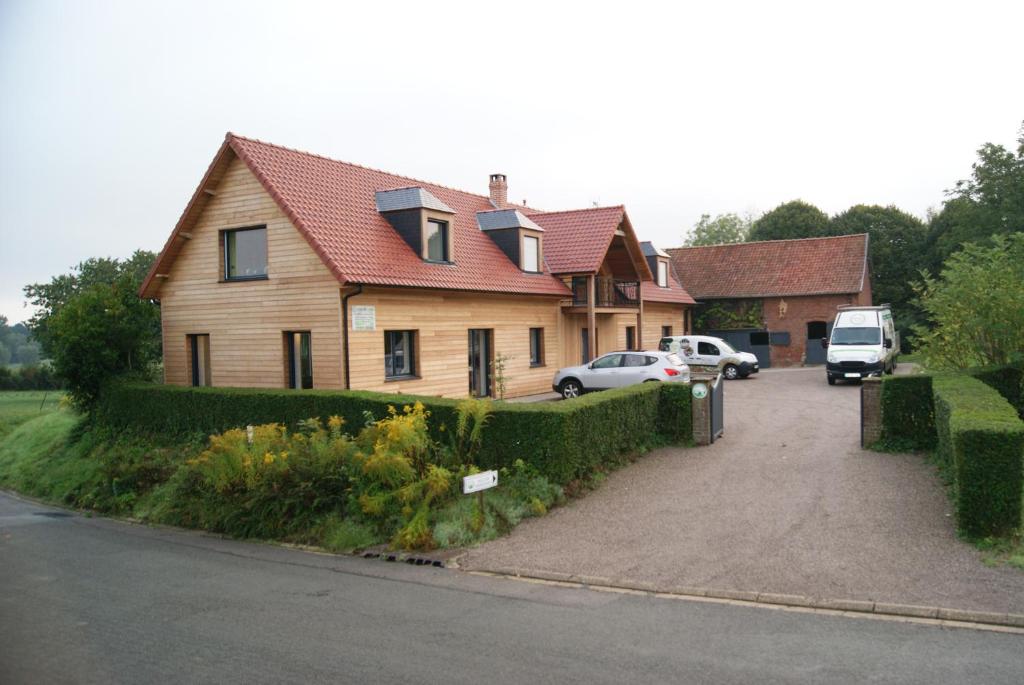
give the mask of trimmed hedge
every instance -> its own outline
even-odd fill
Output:
[[[507,467],[520,458],[536,467],[541,474],[560,484],[586,475],[601,465],[665,442],[686,443],[693,441],[689,386],[650,383],[586,395],[571,401],[520,404],[495,401],[476,460],[481,468]],[[442,398],[357,391],[301,391],[235,388],[215,388],[128,383],[110,385],[104,390],[92,416],[96,423],[116,430],[172,438],[219,433],[234,427],[276,422],[293,427],[302,419],[340,415],[351,428],[365,424],[368,413],[379,420],[391,406],[398,408],[420,401],[431,413],[432,437],[444,443],[449,428],[455,425],[457,400]]]
[[[934,382],[935,417],[938,439],[938,456],[950,466],[954,477],[953,489],[958,527],[967,535],[977,537],[998,534],[1012,530],[1021,525],[1022,483],[1024,476],[1024,424],[1013,407],[991,387],[971,375],[937,376]]]
[[[1006,365],[967,370],[968,374],[980,380],[998,391],[1016,410],[1020,418],[1024,419],[1024,359]]]
[[[881,399],[882,421],[882,442],[893,448],[916,450],[930,450],[936,445],[936,428],[933,405],[933,377],[926,374],[904,376],[887,376],[882,379]]]

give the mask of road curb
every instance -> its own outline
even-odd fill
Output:
[[[1024,614],[984,612],[929,606],[847,599],[817,598],[787,594],[718,589],[707,589],[677,586],[662,588],[646,582],[626,583],[618,582],[602,577],[503,567],[469,572],[529,580],[535,580],[574,586],[686,598],[723,601],[835,612],[852,615],[858,614],[926,620],[940,624],[945,624],[995,626],[1024,629]]]

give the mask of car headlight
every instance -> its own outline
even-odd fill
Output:
[[[874,352],[869,355],[867,359],[867,363],[875,363],[879,361],[880,357],[877,352]]]
[[[838,357],[834,354],[829,353],[827,357],[827,361],[830,363],[838,363]]]

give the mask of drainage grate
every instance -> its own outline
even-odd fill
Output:
[[[46,517],[53,518],[65,518],[73,516],[71,513],[63,512],[48,512],[33,512],[33,515]]]
[[[388,562],[404,562],[411,565],[422,566],[428,566],[440,568],[444,568],[445,564],[443,560],[423,557],[407,556],[389,552],[382,553],[378,552],[365,552],[362,556],[367,559],[377,559]]]

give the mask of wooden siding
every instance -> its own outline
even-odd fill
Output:
[[[560,320],[558,299],[549,297],[510,297],[489,294],[403,289],[367,288],[364,292],[349,299],[349,306],[375,306],[376,329],[372,331],[349,331],[350,341],[351,385],[354,389],[461,397],[469,393],[468,329],[493,329],[494,353],[511,356],[505,367],[506,397],[550,392],[552,379],[561,362],[558,357]],[[388,330],[417,330],[416,378],[387,381],[384,372],[384,333]],[[530,327],[542,327],[544,332],[545,366],[530,368]]]
[[[684,312],[687,305],[650,302],[645,302],[643,316],[643,349],[656,350],[661,337],[662,325],[672,325],[674,335],[682,335],[686,333],[684,326]],[[636,315],[616,314],[614,323],[616,347],[613,349],[626,349],[626,326],[636,326]]]
[[[165,383],[186,385],[189,381],[186,334],[209,334],[211,378],[213,386],[286,387],[283,331],[311,331],[312,339],[313,380],[316,388],[343,388],[340,340],[340,291],[336,279],[242,161],[234,159],[191,232],[193,238],[185,243],[158,292],[162,310]],[[220,230],[263,224],[267,225],[268,280],[222,282],[223,269]]]

